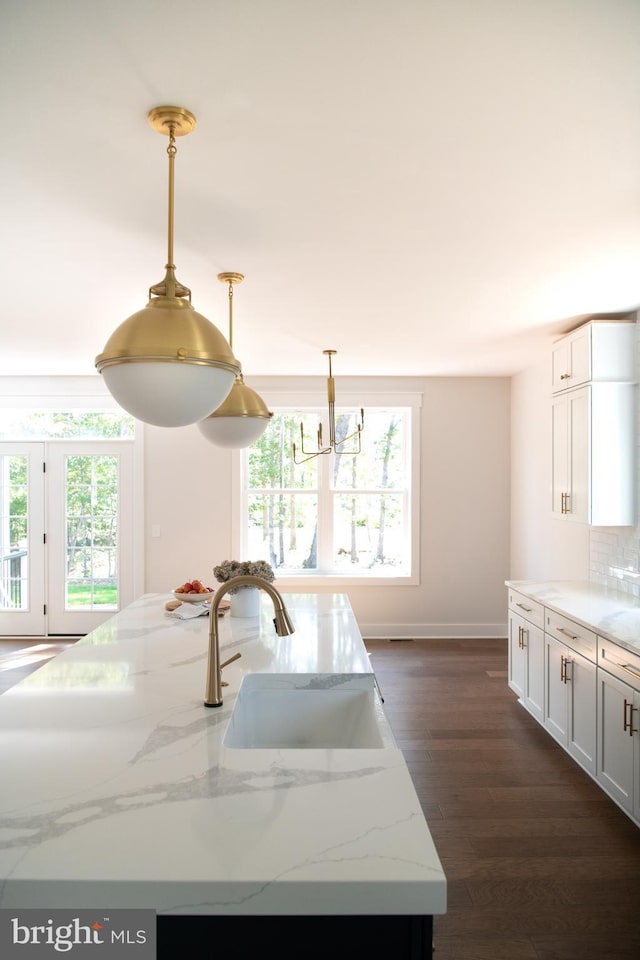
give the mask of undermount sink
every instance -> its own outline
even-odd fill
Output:
[[[223,742],[226,747],[245,749],[354,749],[381,748],[385,745],[380,727],[385,721],[380,703],[375,693],[373,677],[349,677],[336,679],[336,675],[285,675],[251,674],[243,679]]]

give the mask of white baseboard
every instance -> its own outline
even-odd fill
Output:
[[[407,639],[483,639],[506,638],[508,634],[506,623],[492,624],[399,624],[395,623],[387,624],[376,623],[372,624],[363,623],[359,625],[363,638],[400,640]]]

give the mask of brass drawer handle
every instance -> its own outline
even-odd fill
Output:
[[[515,605],[523,610],[528,613],[532,612],[532,608],[528,608],[523,604],[517,601]]]
[[[571,378],[571,374],[570,373],[566,373],[561,375],[560,376],[560,380],[570,379]]]
[[[579,637],[570,633],[566,628],[560,627],[556,627],[557,632],[561,633],[565,636],[574,641],[579,639]]]
[[[622,664],[617,664],[619,667],[636,678],[640,679],[640,673],[639,673],[633,669],[628,665]]]

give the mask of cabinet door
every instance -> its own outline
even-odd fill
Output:
[[[601,669],[598,669],[598,748],[597,779],[604,789],[626,811],[632,813],[634,801],[634,754],[637,749],[638,734],[631,737],[628,726],[625,730],[625,722],[629,715],[629,705],[634,703],[634,692],[631,687]]]
[[[568,664],[564,671],[567,677],[568,713],[567,750],[587,771],[595,776],[596,772],[597,712],[597,681],[595,664],[575,652],[568,651]]]
[[[633,809],[633,814],[637,822],[640,823],[640,692],[634,690],[633,712],[631,720],[633,733],[634,749],[634,771],[633,794],[634,798]]]
[[[520,699],[524,699],[525,691],[526,665],[526,655],[523,640],[525,625],[524,619],[519,615],[509,611],[509,633],[508,656],[508,685]]]
[[[567,693],[565,679],[568,650],[566,646],[547,634],[544,634],[544,661],[545,683],[544,724],[549,733],[565,747],[567,741],[568,720]]]
[[[552,391],[555,392],[577,386],[588,381],[590,377],[590,343],[591,331],[587,326],[560,340],[552,349]]]
[[[567,396],[568,431],[569,439],[569,481],[566,516],[570,521],[589,523],[590,471],[590,389],[585,387],[571,392]]]
[[[569,432],[568,403],[566,394],[553,399],[552,404],[552,515],[559,519],[566,519],[566,513],[565,508],[566,496],[569,491]]]
[[[528,622],[524,624],[526,631],[524,637],[526,660],[525,687],[524,705],[542,724],[544,715],[544,632],[538,627]]]

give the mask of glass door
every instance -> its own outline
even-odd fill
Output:
[[[70,442],[51,442],[47,448],[48,554],[48,595],[47,606],[48,634],[53,635],[86,634],[133,600],[133,560],[134,552],[133,511],[133,446],[125,442]]]
[[[0,442],[0,636],[43,636],[45,632],[45,588],[44,443],[18,443]]]

